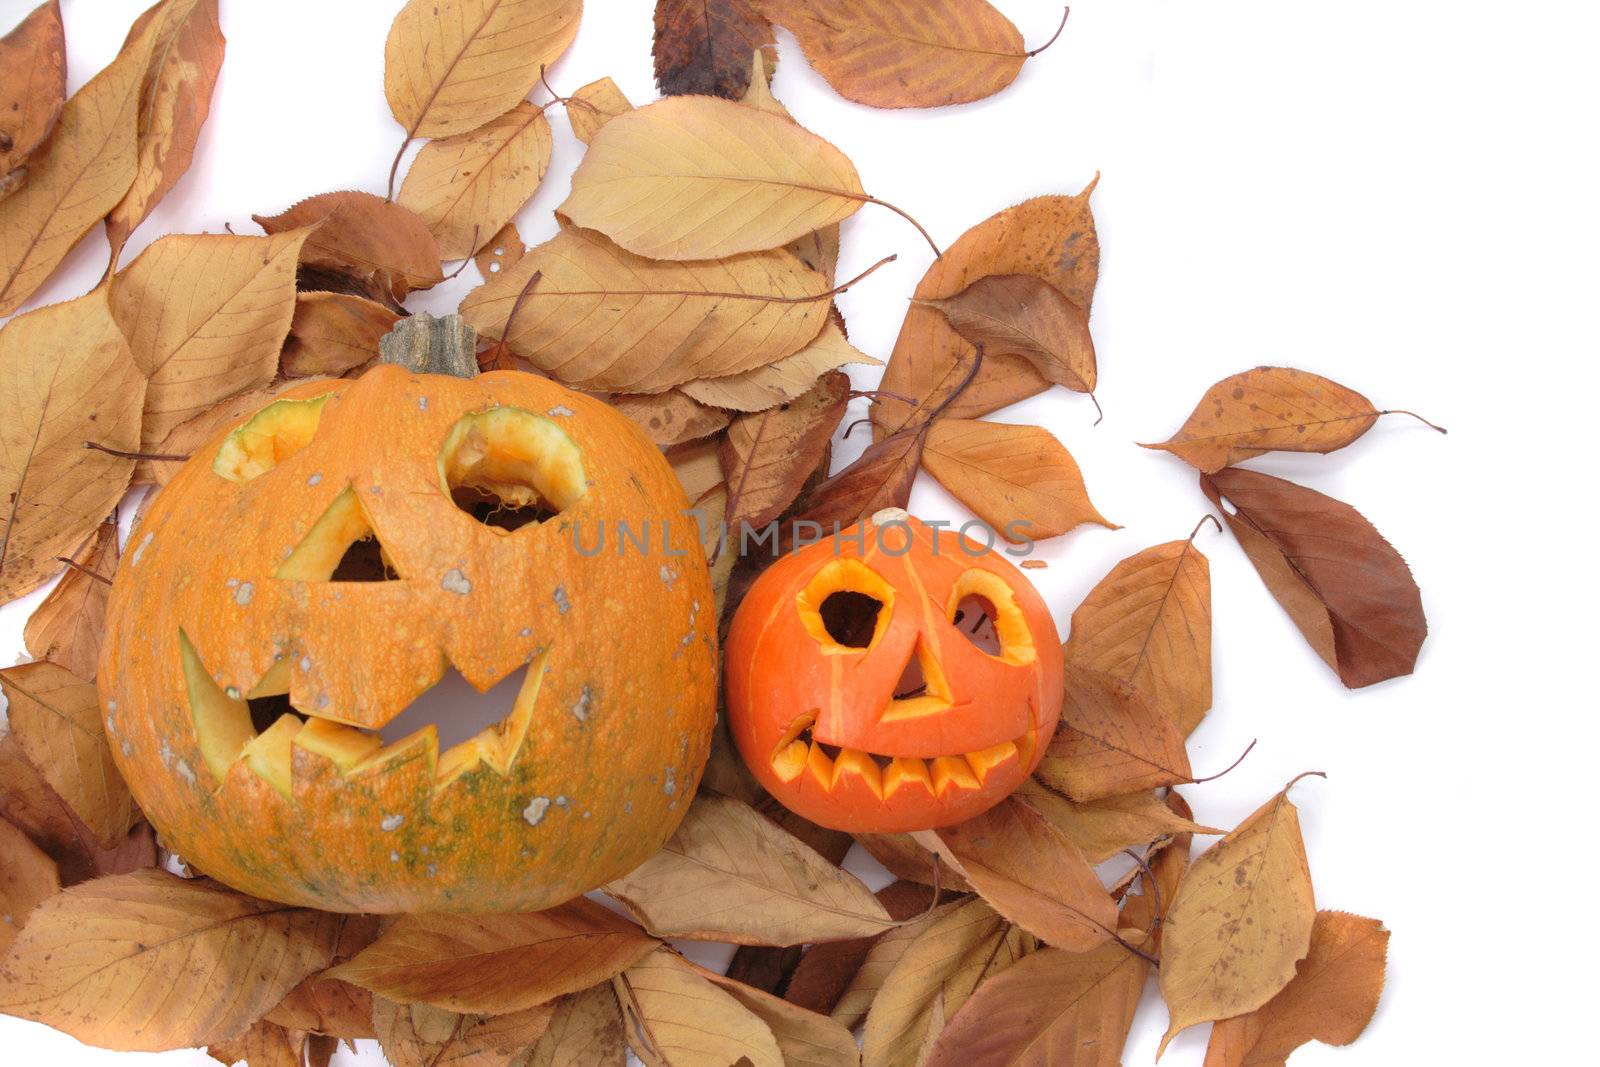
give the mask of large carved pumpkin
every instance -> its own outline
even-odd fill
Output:
[[[956,824],[999,802],[1032,772],[1057,724],[1063,696],[1063,654],[1048,607],[1018,569],[1001,556],[891,508],[863,526],[861,539],[824,540],[783,557],[759,577],[741,603],[727,636],[725,678],[730,730],[750,771],[786,806],[823,826],[858,832],[907,831]]]
[[[714,609],[708,573],[680,487],[657,449],[615,409],[536,376],[505,370],[465,380],[382,365],[359,378],[302,385],[202,448],[158,495],[132,537],[112,590],[99,686],[115,756],[137,799],[168,844],[201,871],[259,897],[328,909],[384,912],[533,910],[553,905],[628,871],[656,851],[682,818],[702,773],[715,711]],[[480,691],[509,678],[502,720],[442,752],[434,723],[394,740],[379,733],[452,667]],[[619,519],[636,535],[617,552]]]

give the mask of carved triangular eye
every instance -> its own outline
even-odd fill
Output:
[[[401,577],[383,545],[353,488],[347,487],[333,502],[275,573],[278,579],[305,581],[362,582],[396,580]]]

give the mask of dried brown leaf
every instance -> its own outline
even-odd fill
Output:
[[[1357,688],[1411,673],[1428,630],[1420,592],[1404,559],[1360,513],[1346,503],[1288,481],[1244,469],[1227,468],[1214,475],[1201,475],[1201,488],[1220,509],[1222,497],[1233,503],[1234,512],[1224,510],[1227,523],[1269,589],[1323,660],[1336,670],[1346,687]]]
[[[1095,355],[1086,312],[1070,301],[1048,281],[1026,274],[984,276],[953,297],[925,301],[943,312],[957,332],[971,344],[984,344],[986,356],[1017,355],[1027,358],[1045,379],[1079,392],[1093,393],[1097,378]]]
[[[34,908],[61,890],[57,864],[20,830],[4,819],[0,819],[0,959],[8,951]]]
[[[611,404],[641,427],[654,443],[663,449],[707,437],[728,425],[731,417],[728,412],[704,404],[675,389],[660,394],[622,394],[611,397]]]
[[[209,881],[180,879],[157,869],[93,880],[52,897],[35,910],[0,972],[0,1010],[46,1023],[90,1044],[126,1051],[154,1051],[208,1044],[238,1036],[303,978],[328,964],[344,917],[250,898]]]
[[[554,1012],[546,1031],[531,1050],[527,1067],[624,1067],[626,1060],[626,1046],[621,1013],[611,982],[581,992],[570,994],[554,1002]]]
[[[350,277],[375,297],[401,302],[411,290],[428,289],[443,280],[438,243],[422,220],[405,207],[363,191],[343,191],[316,195],[300,201],[276,216],[251,216],[268,234],[285,235],[303,228],[310,228],[299,255],[304,267],[320,268]]]
[[[881,365],[879,361],[852,346],[834,320],[829,318],[812,341],[798,351],[774,362],[732,376],[696,379],[685,383],[681,388],[688,395],[704,403],[741,412],[761,412],[796,399],[814,387],[822,375],[848,364]]]
[[[746,524],[758,530],[777,519],[797,497],[808,477],[826,455],[833,434],[842,419],[847,403],[850,384],[847,376],[840,372],[828,374],[794,402],[757,413],[740,415],[733,420],[719,447],[720,468],[731,493],[726,518],[731,537],[738,538]]]
[[[102,848],[91,831],[47,782],[44,776],[24,755],[21,743],[13,733],[0,734],[0,815],[22,829],[57,865],[63,885],[69,885],[104,875],[119,874],[155,865],[157,855],[154,834],[148,823],[138,823],[130,834],[109,849]]]
[[[1380,921],[1337,911],[1319,911],[1313,924],[1309,952],[1298,966],[1295,977],[1269,1002],[1251,1014],[1222,1020],[1213,1027],[1204,1067],[1283,1067],[1293,1050],[1313,1040],[1336,1046],[1348,1045],[1358,1038],[1375,1013],[1384,983],[1389,932]]]
[[[711,971],[700,969],[703,976],[730,994],[743,1006],[767,1024],[779,1047],[785,1067],[858,1067],[861,1057],[851,1032],[827,1015],[814,1012]]]
[[[1092,503],[1075,460],[1049,431],[1037,426],[1023,426],[976,420],[939,418],[929,428],[921,462],[934,477],[1002,536],[1017,541],[1055,537],[1083,523],[1093,523],[1113,529],[1120,528],[1102,517]]]
[[[779,360],[804,348],[822,329],[828,314],[829,283],[781,248],[706,262],[663,262],[628,253],[597,232],[567,228],[546,243],[530,248],[517,265],[496,275],[462,300],[461,313],[484,337],[500,339],[520,299],[507,341],[508,347],[554,378],[580,389],[657,393],[695,378],[735,374]],[[540,279],[527,287],[536,271]]]
[[[881,932],[894,924],[886,911],[866,887],[743,803],[729,798],[701,796],[694,802],[678,830],[661,851],[630,874],[604,887],[656,935],[727,941],[739,944],[787,945],[860,936]]]
[[[1065,674],[1065,699],[1060,724],[1034,774],[1041,782],[1080,803],[1193,780],[1183,735],[1171,717],[1155,705],[1146,694],[1122,679],[1069,662]]]
[[[37,586],[63,567],[55,558],[74,551],[116,505],[132,476],[133,460],[83,448],[89,440],[123,451],[138,449],[145,380],[113,318],[104,286],[74,300],[44,307],[12,319],[0,331],[0,462],[0,587],[0,604]]]
[[[109,520],[100,525],[88,541],[72,557],[78,567],[68,569],[57,584],[28,619],[23,632],[25,646],[35,659],[50,660],[82,678],[93,679],[97,671],[111,577],[115,572],[119,558],[116,523]]]
[[[772,25],[745,0],[657,0],[655,9],[654,66],[657,84],[663,95],[701,94],[739,101],[753,84],[752,54],[762,51],[768,76],[777,59]]]
[[[687,498],[692,501],[698,501],[708,493],[722,485],[722,477],[717,458],[717,442],[713,440],[699,440],[673,448],[667,454],[668,460],[678,478]]]
[[[749,1063],[752,1067],[784,1067],[783,1055],[770,1027],[736,998],[719,987],[699,969],[666,948],[660,948],[613,980],[626,1020],[628,1042],[648,1067],[677,1067],[681,1065]]]
[[[1118,563],[1090,592],[1073,613],[1070,636],[1064,648],[1067,660],[1124,680],[1146,694],[1155,706],[1173,718],[1185,735],[1196,727],[1212,704],[1210,571],[1206,557],[1190,539],[1152,546]]]
[[[535,193],[549,166],[552,145],[551,132],[542,108],[526,102],[472,130],[424,145],[412,163],[398,194],[398,203],[419,217],[437,240],[439,256],[451,260],[469,257],[495,235]]]
[[[871,937],[816,944],[807,949],[790,976],[783,993],[784,1000],[810,1011],[831,1014],[882,934]],[[926,913],[933,904],[933,888],[912,881],[896,880],[875,894],[893,919],[904,923]]]
[[[617,115],[632,110],[632,104],[608,75],[585,85],[574,91],[567,106],[567,113],[573,133],[581,142],[588,144],[601,126]]]
[[[605,980],[649,953],[656,943],[632,924],[584,897],[538,913],[494,915],[407,915],[394,922],[370,947],[328,973],[401,1003],[423,1003],[456,1012],[501,1013],[522,1010]]]
[[[576,34],[582,7],[581,0],[410,0],[394,18],[385,46],[385,91],[391,110],[408,137],[445,138],[472,130],[514,108],[536,84],[542,70],[564,52]]]
[[[905,508],[923,453],[924,434],[919,428],[903,431],[871,445],[853,462],[811,490],[799,503],[794,523],[807,522],[816,523],[824,534],[831,534],[836,527],[845,528],[886,508]]]
[[[207,1051],[211,1057],[221,1063],[230,1065],[242,1060],[250,1067],[304,1067],[308,1036],[305,1032],[292,1030],[264,1019],[253,1024],[242,1034],[232,1040],[212,1043]]]
[[[378,354],[378,341],[398,322],[399,316],[384,305],[353,295],[312,291],[296,295],[292,321],[280,358],[280,372],[286,376],[339,375],[375,359]]]
[[[1295,975],[1295,964],[1307,955],[1316,908],[1297,812],[1285,787],[1193,863],[1168,911],[1162,943],[1161,992],[1170,1012],[1169,1026],[1160,1048],[1189,1025],[1254,1011],[1275,996]]]
[[[909,833],[872,834],[858,833],[854,837],[864,850],[898,878],[930,886],[935,883],[935,854],[921,844]],[[942,889],[959,892],[974,892],[973,888],[959,873],[947,865],[939,864],[937,880]]]
[[[22,166],[31,152],[49,136],[62,109],[66,88],[65,41],[58,0],[49,0],[33,10],[0,40],[0,175],[7,174]]]
[[[305,979],[265,1016],[266,1020],[288,1029],[313,1032],[350,1040],[376,1037],[372,1026],[373,996],[369,991],[337,979],[330,979],[318,974]]]
[[[853,165],[837,148],[786,119],[741,104],[706,96],[673,96],[614,117],[598,130],[572,179],[572,192],[558,211],[578,225],[601,231],[626,250],[658,259],[701,260],[775,248],[852,215],[867,199]]]
[[[372,1022],[384,1054],[393,1067],[511,1067],[545,1033],[554,1012],[554,1005],[546,1004],[498,1015],[462,1015],[422,1005],[404,1005],[379,997],[373,1001]]]
[[[1098,864],[1131,847],[1148,844],[1166,836],[1183,833],[1224,834],[1224,830],[1200,825],[1176,814],[1153,792],[1148,791],[1108,797],[1088,803],[1077,803],[1034,779],[1029,779],[1013,794],[1021,801],[1031,807],[1077,845],[1091,864]]]
[[[481,277],[486,280],[493,276],[511,268],[526,254],[526,248],[514,222],[507,222],[488,242],[484,243],[474,258]]]
[[[811,64],[839,94],[855,102],[885,108],[946,106],[982,99],[1002,90],[1015,79],[1029,53],[1018,29],[986,0],[879,0],[870,4],[839,0],[756,0],[757,9],[794,33]]]

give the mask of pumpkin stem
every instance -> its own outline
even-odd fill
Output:
[[[461,378],[474,378],[479,370],[475,356],[476,332],[461,316],[453,314],[437,318],[427,313],[420,313],[399,320],[389,332],[380,339],[380,362],[398,365],[415,373],[430,374],[446,374]]]

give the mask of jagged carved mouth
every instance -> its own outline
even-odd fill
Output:
[[[887,800],[903,790],[921,791],[934,798],[953,790],[980,790],[993,770],[1013,759],[1024,765],[1031,762],[1037,742],[1037,727],[1032,725],[1022,737],[972,752],[926,758],[886,755],[820,742],[812,735],[817,715],[813,713],[798,718],[776,745],[771,756],[772,769],[782,781],[792,782],[807,773],[825,789],[832,791],[851,777],[858,777],[878,798]]]
[[[548,650],[531,659],[518,680],[515,670],[484,692],[476,719],[480,721],[509,704],[505,714],[441,750],[441,743],[462,734],[462,721],[423,721],[424,713],[438,716],[438,680],[380,729],[372,730],[338,721],[336,708],[322,708],[315,714],[293,704],[289,697],[289,658],[279,660],[247,693],[222,688],[204,666],[185,633],[178,633],[189,703],[205,765],[220,789],[235,764],[241,764],[286,797],[293,796],[296,751],[327,760],[345,777],[382,773],[398,764],[420,759],[432,764],[435,792],[481,764],[503,776],[508,775],[526,740],[550,655]],[[507,694],[515,681],[515,696]]]

